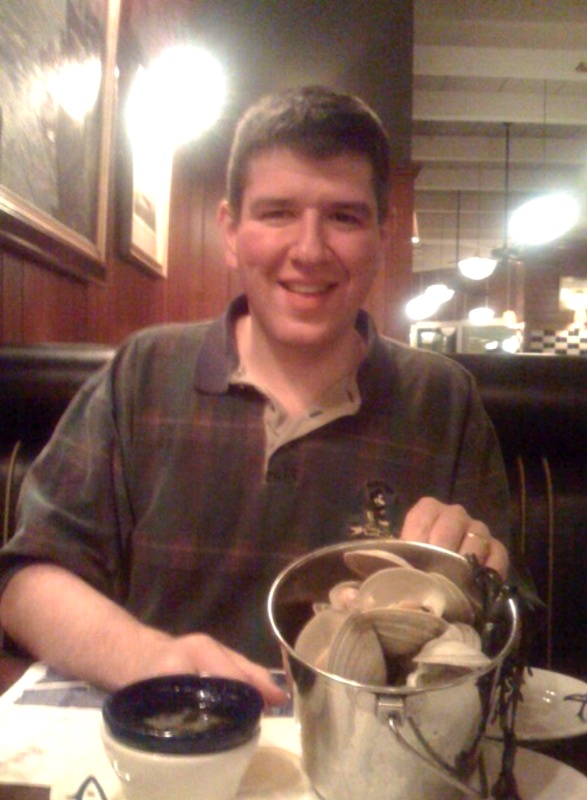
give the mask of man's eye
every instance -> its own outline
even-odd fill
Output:
[[[278,209],[269,209],[265,210],[260,213],[260,219],[268,221],[277,221],[284,220],[291,217],[291,211],[287,209],[280,208]]]
[[[338,211],[333,214],[334,221],[343,225],[353,226],[357,226],[361,225],[363,221],[361,217],[355,213],[342,211]]]

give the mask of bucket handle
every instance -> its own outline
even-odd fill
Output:
[[[377,706],[378,718],[387,722],[392,733],[400,745],[411,754],[415,756],[437,775],[460,790],[467,796],[489,800],[491,796],[485,792],[480,791],[466,784],[440,764],[430,759],[410,744],[402,734],[401,728],[405,721],[405,707],[404,702],[401,698],[379,697]]]

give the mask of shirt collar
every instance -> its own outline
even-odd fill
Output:
[[[194,382],[196,389],[206,393],[218,394],[227,392],[232,377],[239,363],[235,331],[237,318],[249,312],[246,296],[241,295],[232,301],[223,315],[209,325],[196,361]],[[356,327],[359,333],[367,341],[366,360],[371,354],[377,338],[375,326],[372,319],[364,310],[360,310],[357,316]]]

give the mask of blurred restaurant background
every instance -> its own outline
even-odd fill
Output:
[[[0,343],[74,342],[115,343],[139,327],[160,322],[204,319],[218,314],[240,287],[225,268],[214,214],[224,191],[224,171],[229,143],[238,116],[251,101],[276,88],[305,83],[323,83],[359,94],[377,110],[389,131],[393,145],[395,237],[368,304],[381,331],[420,347],[451,352],[587,355],[587,48],[587,5],[580,0],[498,2],[494,0],[330,0],[283,3],[278,0],[27,0],[5,6],[0,20]]]

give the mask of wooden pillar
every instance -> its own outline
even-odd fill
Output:
[[[366,304],[366,308],[373,316],[380,333],[407,343],[409,338],[409,321],[405,313],[405,306],[412,294],[412,242],[414,206],[414,184],[420,168],[418,164],[411,164],[393,167],[390,207],[393,218],[393,230],[385,264],[377,279]]]

